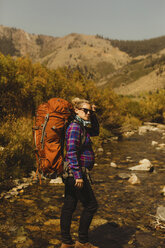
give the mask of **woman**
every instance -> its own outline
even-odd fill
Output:
[[[61,225],[62,243],[61,248],[97,248],[97,247],[88,242],[88,230],[94,214],[97,209],[97,202],[93,192],[87,175],[87,171],[92,169],[94,164],[94,153],[92,149],[91,143],[90,136],[95,136],[99,134],[99,125],[95,113],[95,106],[90,104],[89,101],[82,99],[76,98],[72,101],[76,112],[75,121],[71,122],[66,131],[66,160],[68,164],[68,168],[70,176],[65,179],[65,197],[64,204],[62,208],[61,217]],[[75,211],[78,200],[81,202],[84,208],[80,218],[79,231],[78,235],[79,239],[75,244],[72,239],[70,233],[70,229],[72,217],[73,212]]]

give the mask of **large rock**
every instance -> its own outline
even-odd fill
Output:
[[[161,143],[160,145],[159,143],[159,147],[160,149],[164,149],[165,147],[165,143]]]
[[[50,184],[62,184],[63,182],[61,177],[57,177],[56,179],[52,179],[50,180]]]
[[[156,141],[152,141],[152,146],[158,145],[158,142]]]
[[[164,185],[161,191],[161,193],[164,197],[165,195],[165,187]]]
[[[142,135],[149,131],[156,131],[160,130],[156,127],[150,126],[152,125],[148,125],[146,126],[140,126],[139,129],[139,135]]]
[[[162,221],[165,221],[165,207],[163,206],[159,206],[157,209],[156,213],[156,217]]]
[[[0,152],[2,152],[5,148],[1,146],[0,147]]]
[[[98,153],[103,153],[104,151],[102,147],[99,147],[97,150]]]
[[[165,125],[163,124],[158,124],[157,127],[162,130],[164,131],[165,129]]]
[[[110,165],[112,167],[117,168],[117,166],[115,162],[111,162]]]
[[[129,168],[129,170],[138,171],[152,171],[153,167],[153,166],[149,160],[148,159],[144,159],[139,161],[139,165],[134,166]]]
[[[119,173],[118,176],[119,178],[124,179],[129,179],[131,176],[131,174],[125,173]]]
[[[140,180],[136,175],[134,172],[129,179],[128,182],[132,184],[132,185],[139,184],[140,184]]]
[[[126,131],[128,132],[124,132],[123,136],[126,137],[130,137],[135,134],[135,131]]]
[[[156,123],[145,122],[144,125],[139,127],[139,135],[142,135],[149,131],[156,131],[162,133],[163,133],[165,129],[165,125],[160,124]]]

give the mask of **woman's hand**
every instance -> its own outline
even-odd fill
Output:
[[[92,111],[95,112],[96,110],[96,105],[94,103],[91,107]]]
[[[82,188],[83,186],[83,179],[76,179],[75,186],[78,188]]]

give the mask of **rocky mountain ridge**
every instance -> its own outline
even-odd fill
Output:
[[[0,28],[0,51],[5,55],[9,54],[12,56],[29,56],[34,62],[39,61],[45,64],[49,68],[54,69],[58,67],[67,66],[81,66],[89,64],[94,67],[101,62],[107,63],[111,63],[115,68],[119,68],[129,62],[131,60],[127,54],[112,46],[109,41],[97,37],[97,36],[78,34],[70,34],[66,36],[62,37],[56,37],[41,35],[30,34],[22,30],[13,28],[5,27],[1,25]]]
[[[56,37],[44,35],[29,34],[23,30],[14,28],[7,27],[0,25],[0,51],[5,55],[9,54],[14,57],[27,56],[31,58],[33,62],[39,62],[51,69],[55,69],[62,66],[78,67],[91,73],[98,87],[111,87],[119,94],[125,95],[130,94],[135,95],[145,91],[152,91],[165,87],[165,49],[152,54],[148,54],[144,56],[132,57],[127,53],[112,45],[110,40],[103,38],[99,36],[79,34],[73,33],[63,37]]]

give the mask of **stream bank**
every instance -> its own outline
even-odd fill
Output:
[[[99,205],[98,211],[92,223],[90,237],[93,242],[101,248],[165,248],[165,231],[160,226],[156,227],[156,212],[158,207],[165,204],[165,198],[161,192],[162,188],[165,184],[164,174],[165,166],[165,152],[163,146],[158,145],[165,143],[163,128],[162,129],[144,131],[143,134],[135,133],[130,136],[125,137],[122,141],[113,141],[103,144],[102,149],[97,155],[95,167],[92,173],[92,177],[95,182],[93,186]],[[63,203],[63,198],[64,184],[50,184],[50,180],[43,180],[41,186],[38,182],[32,183],[30,181],[28,187],[25,186],[19,190],[19,194],[13,196],[8,198],[2,197],[1,199],[0,218],[1,222],[0,227],[0,246],[4,248],[8,247],[13,248],[56,248],[60,246],[60,227],[59,229],[60,210]],[[138,164],[141,159],[148,159],[154,167],[154,171],[138,171],[134,172],[141,182],[137,184],[131,184],[128,180],[129,177],[123,177],[132,173],[129,168]],[[79,207],[73,216],[72,229],[73,238],[76,239],[81,206]],[[28,182],[20,181],[17,186]],[[111,167],[112,163],[116,164],[116,167]],[[154,146],[152,141],[156,142]]]

